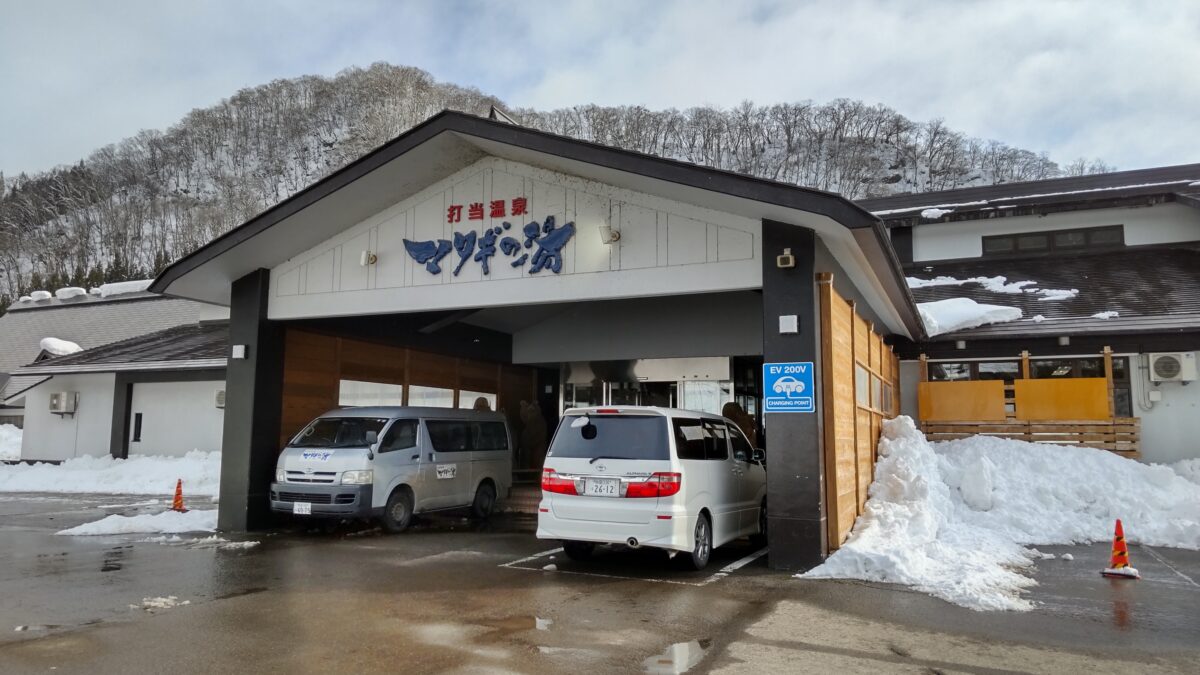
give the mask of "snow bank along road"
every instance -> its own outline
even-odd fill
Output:
[[[847,542],[824,563],[804,576],[811,578],[849,578],[903,584],[973,609],[1029,610],[1035,603],[1021,593],[1037,583],[1027,574],[1042,554],[1031,546],[1110,541],[1115,519],[1122,518],[1129,541],[1152,546],[1200,549],[1200,486],[1185,477],[1192,465],[1180,464],[1179,473],[1166,466],[1145,465],[1101,450],[1044,445],[984,436],[930,445],[908,416],[885,422],[878,461],[866,508]]]

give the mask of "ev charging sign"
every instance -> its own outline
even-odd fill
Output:
[[[763,363],[763,387],[764,413],[815,413],[814,366],[813,362],[795,362],[791,363]]]

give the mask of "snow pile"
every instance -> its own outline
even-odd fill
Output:
[[[34,301],[40,302],[41,301],[45,301],[51,299],[52,295],[49,291],[39,290],[38,291],[34,291],[30,294],[30,298]]]
[[[1145,465],[1102,450],[1044,445],[981,436],[930,445],[907,416],[884,422],[875,474],[866,507],[847,542],[822,565],[802,576],[813,578],[851,578],[908,585],[948,601],[975,609],[1025,610],[1033,606],[1020,592],[1036,583],[1020,572],[1041,555],[1023,546],[1081,543],[1110,539],[1115,519],[1122,518],[1130,541],[1200,550],[1200,485],[1186,481],[1168,467]]]
[[[920,288],[942,286],[961,286],[967,284],[979,284],[986,290],[997,293],[1018,294],[1025,292],[1024,287],[1038,283],[1034,281],[1022,281],[1009,283],[1006,276],[984,277],[974,277],[966,279],[959,279],[947,276],[939,276],[932,279],[923,279],[912,277],[906,278],[909,288]]]
[[[24,295],[20,296],[17,302],[19,303],[30,302],[32,301],[32,296],[28,295]]]
[[[1110,310],[1101,312],[1091,315],[1091,318],[1101,319],[1105,320],[1118,317],[1120,312]]]
[[[180,601],[177,596],[164,596],[143,598],[141,605],[130,604],[129,609],[143,609],[151,613],[155,610],[171,609],[178,606],[186,606],[191,604],[189,600]]]
[[[920,214],[923,219],[932,220],[937,220],[948,214],[952,213],[954,209],[928,208],[923,210],[922,210]]]
[[[96,493],[111,494],[132,494],[173,496],[177,479],[182,479],[186,503],[187,499],[194,496],[217,497],[219,490],[220,452],[191,451],[182,457],[136,456],[126,459],[115,459],[110,456],[96,457],[87,456],[70,459],[58,465],[43,464],[25,465],[0,465],[0,492]]]
[[[18,460],[21,454],[22,434],[22,429],[10,424],[0,425],[0,461],[13,460]]]
[[[77,536],[143,533],[158,533],[211,532],[216,530],[217,522],[217,509],[208,510],[192,510],[185,512],[165,511],[155,514],[144,514],[129,516],[114,514],[102,519],[57,532],[56,534]]]
[[[79,287],[65,287],[55,291],[54,295],[61,301],[82,296],[87,295],[87,290]]]
[[[79,345],[73,342],[52,337],[45,337],[39,343],[40,349],[54,356],[64,356],[77,353],[84,350]]]
[[[1196,484],[1200,484],[1200,458],[1182,460],[1169,466],[1175,473]]]
[[[1023,312],[1018,308],[977,303],[970,298],[950,298],[950,299],[918,304],[918,309],[929,336],[933,336],[988,324],[1005,322],[1021,319]]]
[[[1029,293],[1033,293],[1043,296],[1038,298],[1039,301],[1054,301],[1070,299],[1076,297],[1079,293],[1079,289],[1030,289],[1025,291]]]
[[[99,288],[99,294],[101,298],[106,298],[118,295],[142,292],[146,291],[153,282],[153,279],[140,280],[102,284]]]
[[[1032,317],[1032,320],[1036,323],[1040,323],[1046,320],[1044,316],[1039,314]]]

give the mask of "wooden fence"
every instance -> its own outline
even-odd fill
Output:
[[[824,435],[826,506],[829,549],[834,550],[844,541],[864,507],[868,488],[872,480],[877,447],[882,421],[895,415],[899,408],[899,360],[870,323],[857,314],[854,304],[841,297],[833,288],[832,274],[817,274],[820,301],[822,368],[821,396],[824,419]]]
[[[1021,354],[1021,376],[1007,384],[1000,380],[973,380],[929,382],[927,360],[920,358],[921,380],[918,385],[918,413],[921,427],[930,441],[954,440],[978,434],[1060,445],[1075,445],[1108,450],[1136,458],[1140,450],[1140,420],[1136,418],[1119,418],[1115,416],[1112,353],[1106,346],[1103,353],[1105,378],[1030,379],[1030,355],[1026,351]]]

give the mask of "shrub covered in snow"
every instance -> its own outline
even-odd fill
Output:
[[[864,513],[857,521],[849,539],[827,561],[804,576],[815,578],[851,578],[903,584],[973,609],[1030,609],[1031,603],[1020,592],[1036,582],[1021,573],[1039,556],[1025,546],[1103,541],[1111,537],[1114,520],[1121,517],[1130,541],[1200,550],[1200,487],[1165,466],[1146,465],[1100,450],[1039,444],[981,436],[930,445],[907,416],[884,423],[875,474]]]

